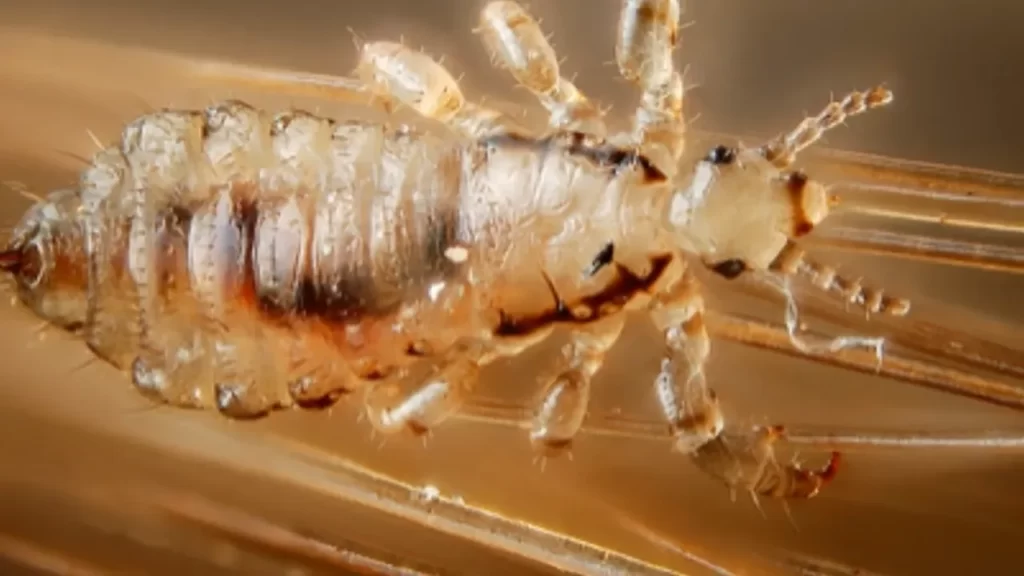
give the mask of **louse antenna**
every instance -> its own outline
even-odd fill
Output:
[[[808,281],[817,288],[827,293],[839,296],[845,303],[859,307],[867,314],[885,313],[892,316],[901,317],[909,313],[911,305],[908,299],[889,296],[881,289],[864,286],[861,279],[852,279],[840,275],[835,267],[815,261],[807,256],[806,252],[791,240],[770,266],[771,270],[786,277],[798,277]]]
[[[818,115],[805,118],[801,124],[791,131],[778,136],[761,147],[761,151],[765,158],[781,169],[789,167],[801,151],[809,147],[822,138],[826,132],[844,123],[850,117],[860,115],[870,110],[888,105],[893,101],[893,93],[882,85],[869,90],[852,92],[839,101],[833,99]]]

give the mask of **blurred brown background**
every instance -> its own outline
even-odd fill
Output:
[[[897,102],[890,112],[830,136],[829,143],[844,149],[856,142],[870,142],[870,149],[881,154],[1007,170],[1019,169],[1024,122],[1018,113],[1022,46],[1018,31],[1024,12],[1020,4],[992,0],[969,2],[815,0],[688,0],[682,19],[693,24],[684,31],[679,58],[691,68],[687,79],[701,86],[692,96],[690,111],[702,114],[699,126],[740,133],[770,133],[790,124],[797,114],[816,109],[829,94],[885,82],[897,93]],[[430,2],[383,0],[367,3],[306,0],[275,2],[184,1],[160,3],[123,0],[85,4],[58,0],[0,3],[5,24],[66,36],[96,38],[129,48],[141,47],[325,73],[346,72],[353,58],[351,29],[364,38],[401,37],[455,63],[460,71],[472,73],[466,81],[482,93],[510,86],[502,73],[493,71],[469,30],[475,26],[480,1]],[[532,3],[581,87],[607,102],[624,106],[630,103],[630,87],[616,79],[611,61],[618,2],[612,0],[552,0]]]
[[[819,499],[793,507],[794,527],[776,503],[766,503],[763,517],[742,494],[736,501],[658,443],[596,437],[582,439],[573,460],[537,468],[521,430],[460,421],[439,431],[426,449],[416,442],[391,439],[382,449],[347,406],[330,415],[284,414],[257,424],[229,424],[212,415],[148,409],[122,378],[97,365],[77,369],[89,357],[83,346],[52,334],[37,344],[32,319],[13,309],[3,311],[8,359],[0,369],[0,552],[21,560],[0,567],[2,575],[65,553],[51,573],[233,573],[264,574],[337,573],[344,561],[334,547],[410,559],[443,574],[545,574],[543,566],[470,543],[472,537],[372,513],[372,506],[355,503],[349,475],[324,463],[339,456],[415,485],[434,484],[446,495],[691,574],[714,573],[628,528],[636,523],[731,571],[752,574],[788,572],[770,560],[788,550],[883,574],[1013,573],[1024,514],[1019,495],[1024,473],[1019,454],[1006,450],[868,449],[851,455],[842,479]],[[931,3],[926,1],[690,0],[679,58],[689,66],[688,81],[698,84],[686,106],[698,129],[766,135],[788,128],[836,94],[884,82],[897,93],[894,105],[828,135],[827,147],[1024,173],[1024,114],[1020,110],[1024,5],[995,1]],[[64,153],[89,155],[89,129],[106,141],[115,140],[121,125],[150,107],[202,105],[213,99],[242,96],[267,107],[288,106],[291,99],[199,81],[141,49],[323,73],[346,73],[354,61],[352,28],[361,38],[398,38],[426,49],[463,74],[467,93],[522,100],[503,73],[491,69],[471,32],[482,2],[337,2],[306,0],[254,3],[222,1],[1,2],[0,55],[0,180],[16,180],[40,189],[71,184],[79,164]],[[871,430],[993,430],[1019,428],[1019,413],[875,377],[828,368],[722,342],[716,345],[710,376],[733,412],[742,419]],[[557,0],[532,4],[582,89],[626,115],[634,95],[611,66],[618,1]],[[836,257],[899,292],[957,305],[1020,328],[1021,276],[846,254]],[[638,325],[613,354],[596,399],[601,406],[645,413],[651,409],[647,380],[637,383],[634,374],[658,361],[649,329]],[[522,375],[549,358],[539,353],[496,368],[489,386],[496,395],[528,396],[534,380]],[[244,512],[298,537],[295,544],[268,528],[258,537],[237,535],[262,523],[230,515]],[[26,202],[11,193],[1,206],[6,224],[18,216]],[[72,572],[84,561],[94,572]]]

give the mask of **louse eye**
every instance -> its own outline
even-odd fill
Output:
[[[747,269],[746,263],[738,259],[730,259],[718,263],[712,266],[712,270],[719,275],[727,279],[733,279],[744,273]]]
[[[731,164],[736,159],[736,153],[735,149],[724,145],[720,145],[711,149],[705,159],[707,161],[716,165],[722,165]]]

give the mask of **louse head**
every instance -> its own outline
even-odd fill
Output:
[[[673,196],[669,210],[669,222],[681,235],[688,249],[699,256],[708,267],[725,277],[732,278],[748,270],[766,271],[786,245],[787,241],[807,234],[827,216],[832,202],[825,187],[800,172],[783,172],[770,162],[758,148],[738,149],[718,145],[700,159]]]
[[[72,191],[58,191],[39,201],[27,211],[13,231],[7,244],[0,253],[0,268],[13,282],[18,299],[40,317],[55,325],[71,330],[81,326],[85,320],[86,298],[86,275],[84,246],[77,216],[80,206],[79,197]]]

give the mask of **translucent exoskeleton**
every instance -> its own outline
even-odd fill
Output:
[[[216,409],[233,418],[255,418],[285,408],[323,409],[349,393],[361,393],[366,415],[377,431],[424,434],[458,412],[475,388],[483,366],[543,341],[559,325],[572,333],[540,393],[529,438],[546,455],[568,450],[585,420],[592,382],[632,311],[646,312],[665,337],[660,370],[645,389],[656,398],[676,451],[734,491],[779,498],[810,498],[837,473],[838,453],[818,471],[775,462],[772,445],[785,431],[779,426],[750,430],[728,427],[704,370],[711,348],[696,269],[702,266],[728,279],[754,273],[780,281],[799,275],[868,313],[907,314],[909,303],[838,275],[833,267],[808,260],[797,242],[827,216],[831,204],[825,187],[791,166],[799,153],[847,118],[887,104],[893,96],[883,87],[852,93],[763,146],[712,148],[695,163],[685,163],[684,79],[674,60],[680,17],[679,0],[623,0],[615,52],[620,75],[635,86],[639,97],[629,131],[609,135],[601,108],[566,78],[537,21],[516,1],[492,1],[482,9],[479,32],[494,60],[537,98],[548,112],[548,130],[534,134],[496,111],[466,100],[452,75],[431,57],[397,43],[376,42],[363,45],[354,81],[360,90],[440,124],[451,138],[407,126],[335,120],[296,110],[271,115],[237,100],[198,111],[167,110],[140,117],[124,129],[121,142],[96,154],[75,191],[55,193],[27,212],[0,258],[26,306],[55,325],[81,333],[94,354],[129,373],[139,391],[165,404]],[[795,305],[786,309],[791,338],[798,342]],[[832,346],[862,345],[871,341],[847,336]]]

